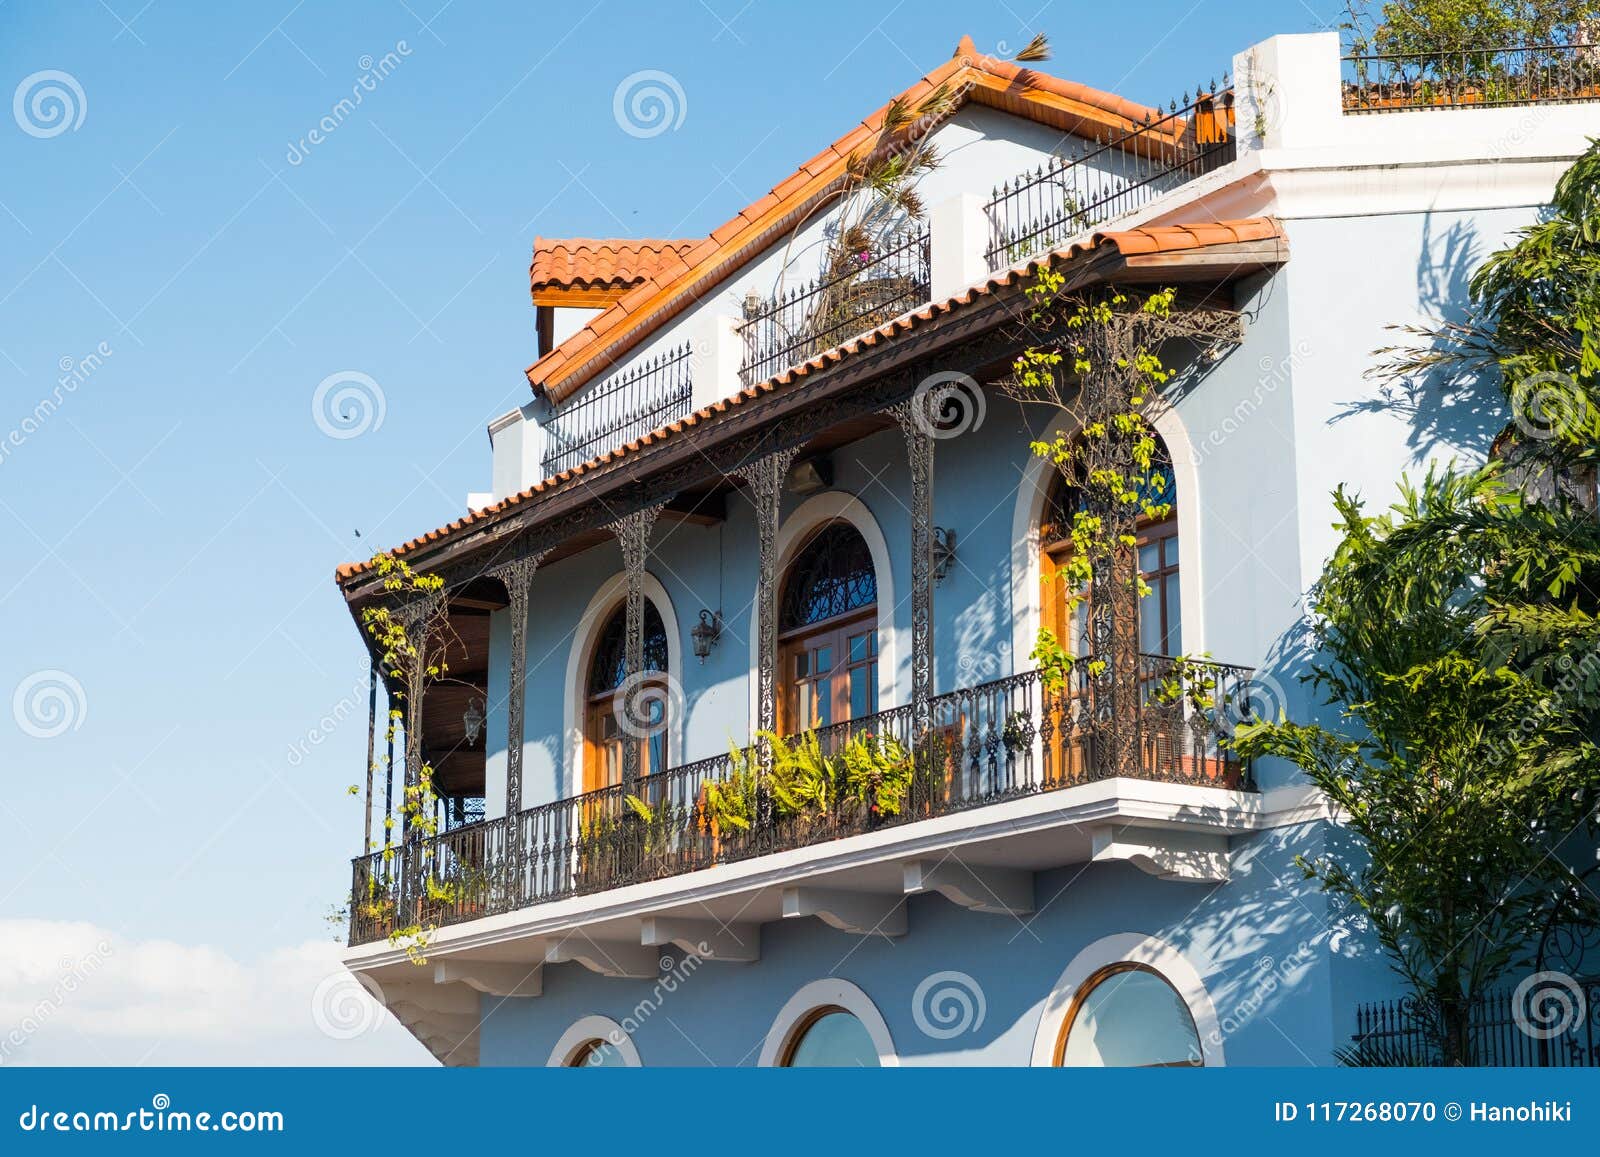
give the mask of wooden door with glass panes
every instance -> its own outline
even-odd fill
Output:
[[[878,651],[875,614],[832,625],[826,624],[797,631],[781,642],[780,653],[787,691],[780,721],[783,730],[793,733],[869,716],[878,712]]]
[[[870,552],[859,532],[847,522],[834,522],[818,530],[787,566],[779,609],[779,729],[789,734],[871,716],[878,711],[878,655],[876,581]]]

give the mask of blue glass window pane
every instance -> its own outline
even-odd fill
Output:
[[[791,1050],[788,1062],[788,1067],[880,1067],[877,1051],[865,1027],[855,1016],[842,1011],[824,1013],[807,1028]]]
[[[1201,1064],[1200,1040],[1187,1007],[1174,988],[1154,972],[1140,968],[1111,973],[1100,980],[1078,1006],[1068,1033],[1062,1058],[1063,1066],[1114,1067],[1192,1066]]]

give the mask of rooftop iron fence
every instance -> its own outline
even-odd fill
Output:
[[[925,228],[897,234],[877,249],[843,256],[815,279],[764,300],[757,297],[746,303],[741,331],[746,347],[739,374],[744,385],[763,381],[929,301],[930,285],[929,234]]]
[[[551,446],[542,461],[546,478],[577,467],[688,415],[692,396],[692,344],[685,344],[644,360],[586,390],[560,406],[545,427]]]
[[[1424,52],[1354,55],[1343,58],[1342,106],[1346,113],[1369,113],[1424,108],[1451,108],[1541,104],[1600,100],[1600,44],[1571,43],[1455,49]]]
[[[1130,130],[1078,141],[1069,151],[1028,172],[1023,172],[995,189],[986,210],[992,230],[987,259],[992,270],[1014,266],[1089,233],[1103,223],[1138,208],[1169,191],[1235,160],[1233,93],[1226,73],[1219,88],[1214,82],[1191,100],[1185,93],[1181,107],[1174,101],[1166,112],[1152,115]]]

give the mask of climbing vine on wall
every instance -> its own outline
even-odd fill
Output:
[[[389,598],[362,611],[361,618],[391,692],[392,706],[387,721],[386,739],[392,751],[398,727],[403,732],[405,778],[399,810],[403,841],[419,843],[437,833],[437,794],[434,787],[434,769],[422,752],[423,706],[427,688],[448,676],[448,653],[459,641],[451,624],[441,576],[417,572],[404,561],[388,554],[377,554],[370,563]],[[418,964],[426,962],[424,951],[435,929],[414,922],[391,930],[389,942],[405,950],[409,959]],[[383,859],[389,861],[396,855],[394,838],[395,816],[385,816]],[[429,900],[437,900],[434,882],[425,862],[421,862],[420,875]],[[378,902],[378,896],[355,899],[368,905]]]
[[[1028,345],[1017,358],[1005,389],[1022,404],[1054,410],[1050,426],[1070,432],[1030,443],[1031,452],[1057,469],[1075,497],[1065,531],[1073,546],[1066,564],[1050,581],[1060,583],[1068,613],[1089,604],[1089,654],[1075,656],[1049,629],[1040,630],[1032,656],[1050,689],[1060,690],[1074,665],[1084,660],[1092,677],[1105,674],[1119,649],[1137,661],[1137,601],[1150,592],[1137,567],[1135,531],[1141,519],[1164,519],[1173,509],[1166,474],[1159,466],[1153,418],[1177,386],[1180,374],[1163,359],[1178,351],[1188,365],[1212,359],[1239,337],[1237,311],[1181,302],[1175,288],[1145,292],[1121,286],[1087,291],[1068,290],[1065,274],[1045,266],[1026,288]]]

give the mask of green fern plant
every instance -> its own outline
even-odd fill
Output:
[[[759,797],[759,777],[757,764],[750,749],[742,751],[730,744],[729,756],[730,772],[726,778],[705,783],[702,797],[705,820],[721,834],[751,830],[756,817]]]
[[[818,818],[826,816],[836,809],[839,793],[836,771],[833,763],[823,752],[815,731],[807,731],[789,741],[771,731],[757,732],[757,739],[768,743],[772,753],[772,767],[767,783],[774,801],[776,818]]]
[[[873,815],[882,816],[897,816],[906,802],[914,773],[914,763],[910,752],[894,739],[870,734],[857,734],[847,742],[834,761],[835,773],[843,800]]]

